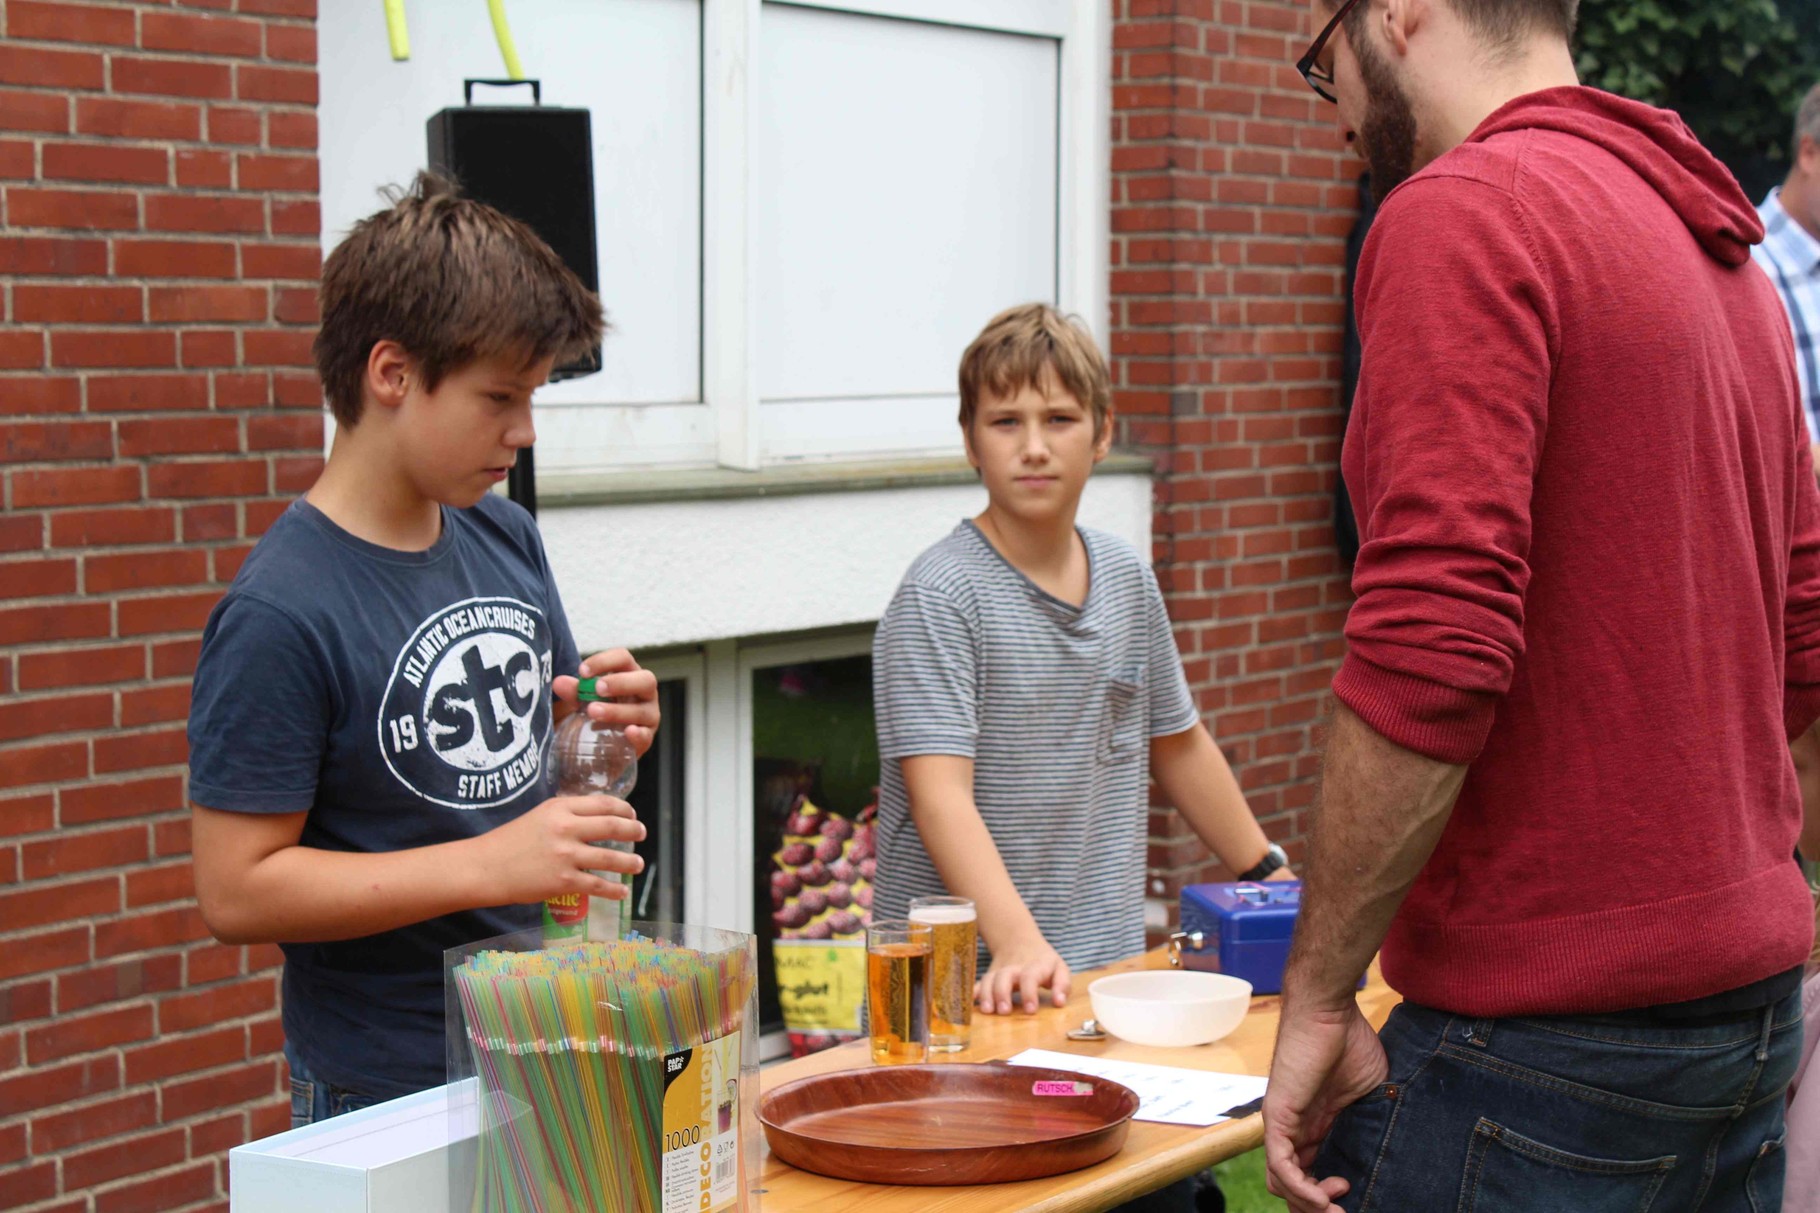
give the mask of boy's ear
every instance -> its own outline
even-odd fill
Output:
[[[1109,414],[1102,423],[1100,432],[1094,441],[1093,460],[1096,465],[1106,458],[1109,453],[1113,440],[1113,432],[1114,428],[1112,419]]]
[[[368,356],[364,386],[369,397],[383,407],[396,408],[402,404],[409,393],[416,368],[414,361],[399,343],[389,340],[382,340],[374,344]]]
[[[973,422],[970,421],[962,426],[963,443],[968,462],[977,472],[980,468],[980,461],[974,446],[973,435]]]

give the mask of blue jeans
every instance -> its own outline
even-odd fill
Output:
[[[1782,1206],[1784,1091],[1801,1054],[1802,1012],[1797,994],[1768,1008],[1697,1026],[1662,1026],[1637,1015],[1474,1020],[1407,1003],[1395,1008],[1380,1035],[1389,1059],[1389,1081],[1341,1114],[1314,1162],[1314,1176],[1344,1176],[1353,1186],[1339,1205],[1350,1213],[1768,1213]]]
[[[298,1128],[383,1102],[380,1098],[333,1086],[314,1077],[288,1041],[283,1051],[290,1068],[291,1119],[292,1128]]]

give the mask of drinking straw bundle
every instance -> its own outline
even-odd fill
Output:
[[[753,978],[750,954],[744,947],[711,953],[656,939],[634,937],[610,942],[582,942],[539,951],[480,951],[454,973],[482,1095],[475,1213],[658,1213],[661,1209],[664,1058],[740,1030]]]

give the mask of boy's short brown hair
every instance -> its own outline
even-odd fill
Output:
[[[338,423],[353,427],[362,416],[365,369],[376,342],[395,341],[416,360],[424,389],[432,390],[449,374],[482,359],[504,356],[528,365],[548,357],[569,358],[588,350],[600,337],[605,323],[599,300],[528,225],[478,201],[462,197],[453,182],[421,172],[408,190],[390,194],[393,205],[358,222],[325,262],[319,291],[321,320],[312,351],[327,400]]]
[[[970,433],[982,398],[1005,399],[1029,387],[1047,395],[1059,388],[1072,395],[1091,414],[1096,439],[1104,433],[1112,417],[1110,381],[1106,361],[1086,326],[1045,303],[1035,302],[1009,308],[993,318],[967,348],[959,367],[960,425]]]

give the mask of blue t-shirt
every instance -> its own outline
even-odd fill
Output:
[[[355,538],[305,501],[294,502],[259,542],[208,621],[195,677],[189,727],[191,800],[210,809],[254,813],[307,813],[300,841],[306,847],[355,852],[390,852],[476,836],[507,822],[546,799],[541,764],[551,735],[551,676],[576,671],[580,661],[535,525],[523,509],[493,494],[468,510],[443,508],[441,536],[427,552],[399,552]],[[509,906],[451,914],[362,939],[284,945],[283,1020],[287,1038],[317,1079],[382,1098],[405,1094],[445,1082],[443,950],[537,925],[537,906]]]

